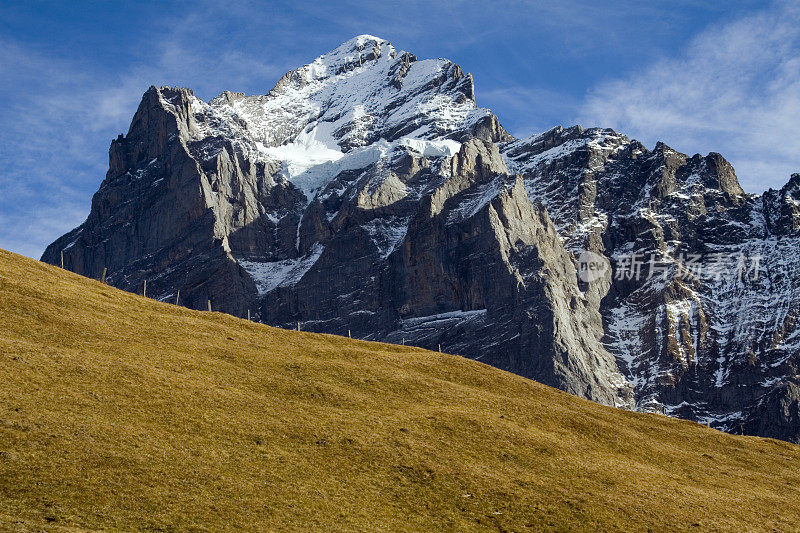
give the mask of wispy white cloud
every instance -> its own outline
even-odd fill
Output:
[[[76,58],[60,56],[8,39],[0,39],[0,93],[5,95],[4,109],[0,117],[0,219],[0,247],[35,257],[41,254],[46,244],[82,222],[88,213],[92,194],[106,175],[108,145],[117,133],[126,131],[143,93],[151,85],[177,85],[193,87],[207,98],[226,89],[263,84],[267,91],[284,71],[279,66],[231,47],[210,53],[201,46],[203,33],[214,18],[200,16],[198,20],[172,19],[161,21],[160,39],[153,40],[153,48],[140,54],[141,61],[121,68],[86,65]]]
[[[78,226],[86,218],[86,212],[81,203],[74,200],[52,204],[37,205],[27,210],[24,216],[20,216],[16,212],[13,217],[0,211],[0,224],[4,229],[1,247],[17,253],[38,259],[42,252],[42,243],[48,243],[68,229]]]
[[[110,41],[108,30],[102,55],[83,48],[68,54],[58,42],[39,37],[23,42],[0,34],[0,94],[4,98],[0,119],[0,246],[37,257],[47,243],[81,222],[89,210],[91,197],[106,173],[108,142],[127,127],[143,92],[152,84],[189,86],[202,98],[209,98],[226,89],[265,94],[284,72],[300,65],[358,33],[375,33],[423,57],[445,55],[475,73],[478,104],[494,108],[504,125],[518,136],[578,122],[614,127],[649,144],[661,139],[684,151],[720,151],[734,162],[746,188],[753,191],[784,182],[791,170],[799,170],[793,130],[798,121],[798,12],[787,2],[758,14],[742,17],[758,0],[739,0],[734,7],[710,0],[644,3],[626,0],[611,7],[588,0],[551,3],[516,0],[503,3],[475,2],[463,0],[384,2],[345,1],[333,4],[277,0],[267,3],[251,0],[223,5],[211,0],[199,0],[190,6],[146,9],[134,36]],[[646,64],[691,33],[692,17],[740,16],[740,20],[709,29],[694,40],[679,58],[666,59],[596,87],[583,100],[582,87],[594,83],[590,77],[618,65]],[[627,52],[634,60],[616,61]]]
[[[777,2],[767,9],[726,23],[710,27],[695,37],[680,56],[661,60],[622,79],[608,81],[591,90],[580,112],[583,123],[613,127],[648,144],[662,140],[679,150],[693,152],[718,151],[732,161],[745,189],[754,192],[783,185],[792,172],[800,172],[800,147],[796,130],[800,122],[800,6],[792,2]]]
[[[136,92],[141,93],[140,85],[130,79],[99,77],[72,62],[53,59],[37,51],[9,41],[0,41],[1,73],[0,91],[8,97],[0,122],[0,155],[3,162],[0,182],[0,246],[35,257],[42,253],[44,245],[81,222],[88,213],[92,192],[104,178],[108,143],[116,131],[126,131],[125,122],[136,108]]]

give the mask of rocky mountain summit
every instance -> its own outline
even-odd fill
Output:
[[[800,271],[797,260],[800,238],[800,174],[780,190],[753,196],[742,191],[732,167],[718,154],[685,156],[660,143],[652,150],[609,129],[557,128],[526,139],[514,139],[489,110],[476,106],[472,78],[449,60],[420,60],[380,39],[364,34],[286,75],[264,96],[226,92],[206,103],[185,88],[151,87],[144,96],[128,132],[111,143],[109,173],[94,197],[88,220],[49,246],[41,260],[96,278],[107,268],[107,282],[130,291],[140,291],[146,279],[148,296],[198,309],[208,307],[274,325],[426,347],[471,357],[601,403],[694,419],[725,431],[755,434],[800,442]],[[587,256],[594,269],[587,277]]]

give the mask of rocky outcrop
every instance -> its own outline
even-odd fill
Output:
[[[577,255],[589,250],[608,260],[609,276],[585,285],[585,291],[603,317],[604,345],[615,356],[625,378],[634,386],[636,408],[697,420],[729,432],[756,431],[760,410],[778,408],[776,402],[765,402],[764,397],[797,376],[798,352],[796,321],[800,282],[796,261],[798,234],[793,224],[794,178],[780,191],[769,191],[762,196],[744,194],[730,165],[717,154],[687,157],[659,142],[653,151],[610,130],[559,129],[502,146],[510,168],[523,174],[529,194],[547,204],[566,246]],[[787,421],[778,431],[795,432]]]
[[[63,252],[66,268],[96,278],[107,268],[109,284],[137,292],[146,279],[150,296],[190,307],[218,310],[275,325],[427,347],[467,356],[608,405],[660,412],[705,422],[723,430],[798,440],[796,380],[800,347],[800,277],[795,259],[800,241],[800,174],[783,188],[760,196],[743,193],[732,166],[718,154],[686,156],[659,142],[652,150],[609,129],[557,128],[527,139],[513,139],[490,111],[476,106],[472,77],[447,60],[420,60],[373,36],[360,36],[283,77],[265,96],[226,92],[206,103],[186,89],[152,87],[147,91],[127,133],[111,143],[109,170],[85,223],[49,246],[42,259],[57,265]]]
[[[770,234],[783,236],[795,233],[800,227],[800,174],[793,174],[788,183],[778,191],[771,189],[764,193],[762,200],[764,221]]]
[[[796,382],[788,382],[775,387],[762,397],[758,402],[746,415],[739,430],[743,433],[785,440],[800,444],[800,385]]]

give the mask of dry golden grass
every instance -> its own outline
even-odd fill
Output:
[[[196,312],[141,298],[17,255],[0,250],[0,527],[12,530],[365,530],[369,531],[432,530],[795,530],[800,528],[800,447],[777,441],[726,435],[690,422],[606,408],[467,359],[405,347],[275,329],[216,313]]]

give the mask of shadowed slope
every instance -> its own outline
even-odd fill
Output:
[[[690,422],[608,408],[466,359],[412,348],[280,330],[215,313],[196,312],[144,299],[11,253],[0,253],[0,525],[21,529],[254,529],[420,530],[633,529],[797,528],[800,521],[800,447],[777,441],[726,435]]]

